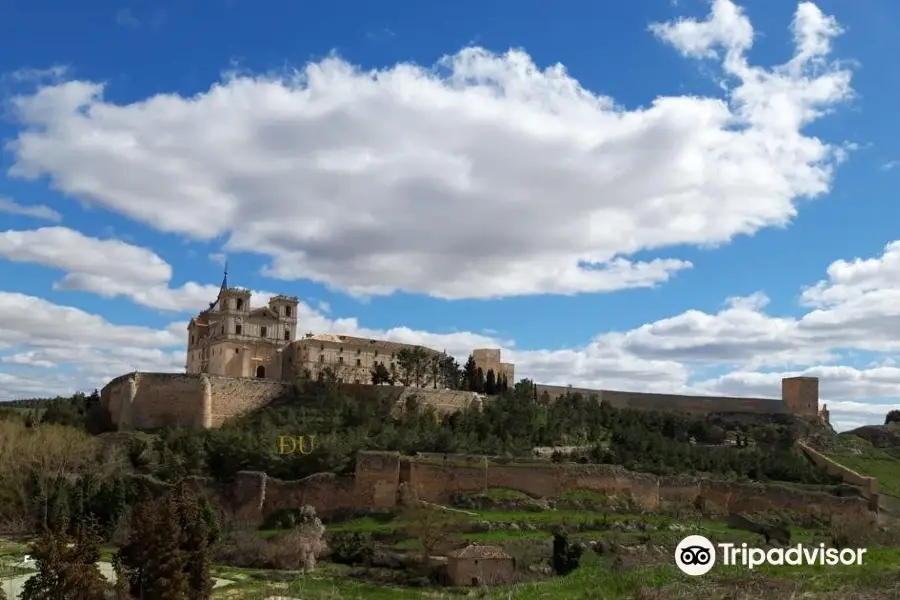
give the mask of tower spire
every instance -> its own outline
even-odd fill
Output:
[[[228,263],[226,259],[224,267],[224,273],[220,291],[223,291],[228,288],[227,276],[228,274]]]

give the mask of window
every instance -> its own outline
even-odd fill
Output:
[[[344,349],[342,345],[340,348],[339,346],[339,353],[343,353]]]
[[[234,352],[236,355],[239,354],[239,350],[240,349],[236,348],[235,347]]]
[[[292,308],[289,306],[285,306],[285,316],[290,317],[292,316]]]
[[[392,353],[390,358],[393,360],[395,357],[394,353]]]
[[[319,356],[319,361],[320,363],[324,363],[325,361],[325,357],[323,354]]]
[[[291,339],[290,335],[290,331],[289,329],[285,329],[284,332],[284,340],[288,341]]]
[[[356,352],[357,356],[361,355],[361,349],[358,348]]]
[[[345,357],[341,356],[339,358],[339,363],[342,364],[344,363],[344,358]]]
[[[235,331],[236,335],[241,335],[242,333],[242,325],[240,324],[236,324],[235,327]]]
[[[265,338],[267,337],[267,332],[268,334],[267,328],[266,326],[262,326],[260,330],[260,337]]]
[[[361,359],[356,359],[356,364],[357,366],[361,366]]]
[[[377,350],[374,351],[374,356],[377,357],[379,356],[377,355],[379,355]]]
[[[237,299],[236,300],[236,309],[238,310],[242,310],[243,308],[243,299],[239,298]]]
[[[356,378],[355,381],[356,384],[360,384],[361,382],[359,378]]]

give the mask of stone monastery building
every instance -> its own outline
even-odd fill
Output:
[[[186,373],[190,375],[204,374],[240,378],[250,377],[280,381],[291,381],[301,376],[316,378],[328,368],[342,383],[370,384],[372,379],[371,372],[379,364],[399,379],[398,355],[402,351],[412,352],[425,359],[441,360],[446,353],[422,346],[329,333],[308,333],[296,340],[298,297],[279,295],[269,299],[267,305],[251,306],[251,292],[247,289],[228,286],[227,268],[217,299],[190,321],[188,328]],[[498,375],[504,375],[510,383],[514,383],[514,364],[501,362],[500,349],[476,349],[472,352],[476,363],[486,373],[491,369]],[[443,387],[435,379],[434,369],[425,368],[419,380],[410,382],[413,387]]]

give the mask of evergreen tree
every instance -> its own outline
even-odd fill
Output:
[[[563,576],[567,575],[576,569],[579,565],[582,551],[580,547],[574,546],[569,543],[566,532],[558,532],[554,534],[553,541],[552,563],[554,571],[557,575]]]
[[[211,564],[210,547],[213,541],[207,521],[209,514],[205,515],[198,499],[193,498],[185,489],[183,481],[176,482],[174,494],[177,505],[182,536],[180,549],[186,558],[185,570],[191,599],[206,600],[211,596],[214,583],[211,573]]]
[[[462,370],[463,372],[463,378],[465,389],[468,391],[477,391],[477,367],[475,362],[474,355],[470,354]]]
[[[95,522],[88,520],[81,523],[74,538],[70,537],[65,531],[68,527],[68,522],[57,531],[47,530],[31,548],[31,555],[35,560],[38,571],[25,584],[19,600],[105,600],[107,582],[100,571],[98,563],[100,556],[100,536]]]
[[[187,558],[182,550],[183,532],[179,522],[179,507],[174,494],[169,494],[162,498],[142,502],[134,508],[131,521],[131,533],[128,543],[117,553],[123,574],[128,579],[130,595],[140,598],[152,598],[156,600],[187,600],[190,596]]]
[[[485,393],[485,375],[483,370],[480,366],[476,369],[475,386],[474,391],[478,393]]]
[[[496,384],[496,376],[493,369],[489,369],[486,375],[485,380],[484,389],[484,393],[488,395],[493,395],[497,393]]]

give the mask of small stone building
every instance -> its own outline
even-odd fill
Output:
[[[453,585],[458,586],[497,585],[512,582],[515,564],[515,560],[500,547],[483,545],[471,545],[451,552],[447,555],[447,573]]]

